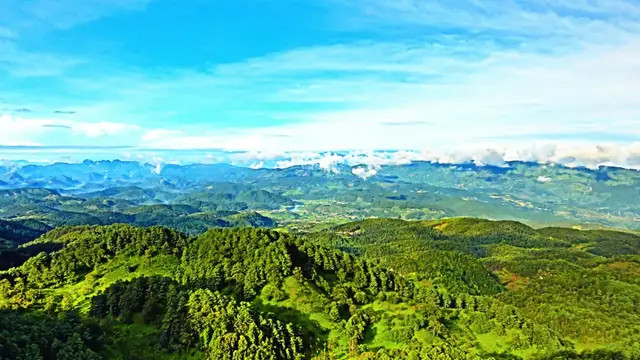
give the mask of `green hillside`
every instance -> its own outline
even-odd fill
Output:
[[[536,230],[520,223],[508,221],[491,221],[467,218],[458,218],[434,221],[408,222],[400,220],[372,219],[339,226],[309,236],[313,241],[333,246],[393,268],[407,276],[439,287],[440,291],[490,295],[516,307],[529,318],[547,326],[573,342],[580,349],[614,345],[621,348],[638,341],[640,332],[640,286],[640,236],[622,232],[596,230],[586,231],[563,228],[545,228]]]
[[[586,233],[552,229],[534,230],[518,223],[463,219],[426,222],[409,222],[394,220],[369,220],[340,226],[318,233],[299,236],[259,228],[213,229],[195,238],[163,227],[138,228],[127,225],[69,227],[56,229],[22,247],[43,251],[16,267],[0,272],[0,357],[8,359],[132,359],[201,359],[631,359],[639,356],[639,258],[629,253],[638,238],[622,233]],[[592,253],[600,244],[614,255]],[[616,247],[615,236],[625,240]]]

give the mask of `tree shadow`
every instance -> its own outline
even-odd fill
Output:
[[[57,243],[45,243],[41,244],[33,244],[26,247],[6,249],[0,250],[0,271],[6,270],[14,267],[18,267],[25,263],[30,258],[42,252],[49,253],[60,250],[65,245]]]
[[[374,326],[370,325],[368,325],[364,333],[363,339],[363,343],[368,344],[372,343],[374,340],[377,334],[377,330]]]

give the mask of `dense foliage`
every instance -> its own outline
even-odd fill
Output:
[[[640,259],[637,255],[640,248],[640,236],[612,231],[584,231],[562,228],[546,228],[535,230],[520,223],[461,218],[440,221],[408,222],[397,220],[368,220],[345,225],[310,236],[313,241],[334,246],[370,259],[376,259],[405,273],[441,286],[449,292],[496,294],[498,299],[519,309],[519,312],[536,323],[547,326],[579,344],[618,344],[614,347],[629,354],[639,351],[628,344],[640,343],[640,280]],[[507,287],[498,292],[486,291],[499,283]]]
[[[82,319],[73,313],[60,313],[57,317],[44,314],[38,315],[4,311],[0,311],[0,360],[41,360],[76,359],[96,360],[101,358],[98,354],[104,350],[103,331],[95,322]]]
[[[432,221],[369,220],[339,226],[304,236],[258,228],[210,229],[196,238],[162,227],[138,228],[128,225],[60,227],[22,246],[29,260],[0,273],[0,348],[5,358],[80,359],[120,358],[298,359],[614,359],[637,359],[640,355],[640,260],[637,254],[637,235],[612,232],[584,232],[552,228],[535,230],[518,223],[463,219]],[[162,211],[191,213],[188,207],[162,207]]]

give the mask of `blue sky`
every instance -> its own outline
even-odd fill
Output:
[[[101,0],[3,0],[0,26],[0,158],[46,161],[89,158],[161,158],[167,161],[211,161],[219,151],[244,152],[244,161],[259,164],[266,159],[323,158],[327,151],[355,151],[367,154],[377,149],[413,150],[414,158],[445,161],[493,159],[559,160],[632,166],[640,156],[640,2],[627,0],[456,1],[410,0],[257,0],[253,1]]]

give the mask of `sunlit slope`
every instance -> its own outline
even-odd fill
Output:
[[[314,241],[336,247],[395,268],[399,271],[452,292],[494,291],[498,299],[514,305],[538,323],[546,325],[578,343],[578,348],[617,343],[631,343],[638,340],[640,317],[638,306],[640,299],[640,236],[624,232],[596,230],[586,231],[563,228],[545,228],[537,230],[517,222],[507,221],[491,221],[468,218],[458,218],[433,221],[409,222],[400,220],[372,219],[343,225],[310,236]],[[451,262],[449,253],[457,254],[458,260]]]
[[[449,255],[431,260],[444,259],[443,263],[423,268],[419,262],[408,261],[406,273],[400,256],[393,268],[386,267],[384,261],[334,249],[318,243],[322,238],[311,240],[277,232],[257,229],[211,230],[195,239],[161,227],[137,228],[125,225],[65,228],[50,232],[26,247],[50,245],[47,251],[26,261],[22,266],[0,273],[2,288],[2,306],[14,312],[2,312],[2,318],[24,323],[24,329],[43,330],[36,325],[58,320],[28,320],[69,310],[80,315],[68,331],[81,331],[84,326],[108,326],[99,341],[81,336],[74,337],[76,353],[95,353],[96,358],[116,358],[161,356],[169,358],[218,358],[221,354],[236,351],[240,359],[257,353],[280,359],[342,359],[360,357],[415,359],[450,358],[488,358],[502,352],[525,358],[543,357],[553,353],[574,351],[570,340],[554,322],[539,317],[526,306],[519,307],[499,280],[481,265],[489,258],[480,259],[456,250],[434,250]],[[417,243],[428,236],[434,242],[447,241],[436,223],[410,223],[394,221],[371,221],[339,228],[343,237],[347,231],[362,235],[375,229],[396,228]],[[482,246],[508,246],[493,241],[494,232],[482,240]],[[70,339],[43,331],[44,338],[55,337],[67,347]],[[17,358],[26,358],[27,354],[13,347]],[[40,350],[54,352],[47,344],[42,342]],[[463,271],[450,271],[456,261]],[[622,333],[622,339],[633,339],[632,334]],[[601,346],[614,342],[598,339]],[[17,330],[5,336],[20,336]]]

